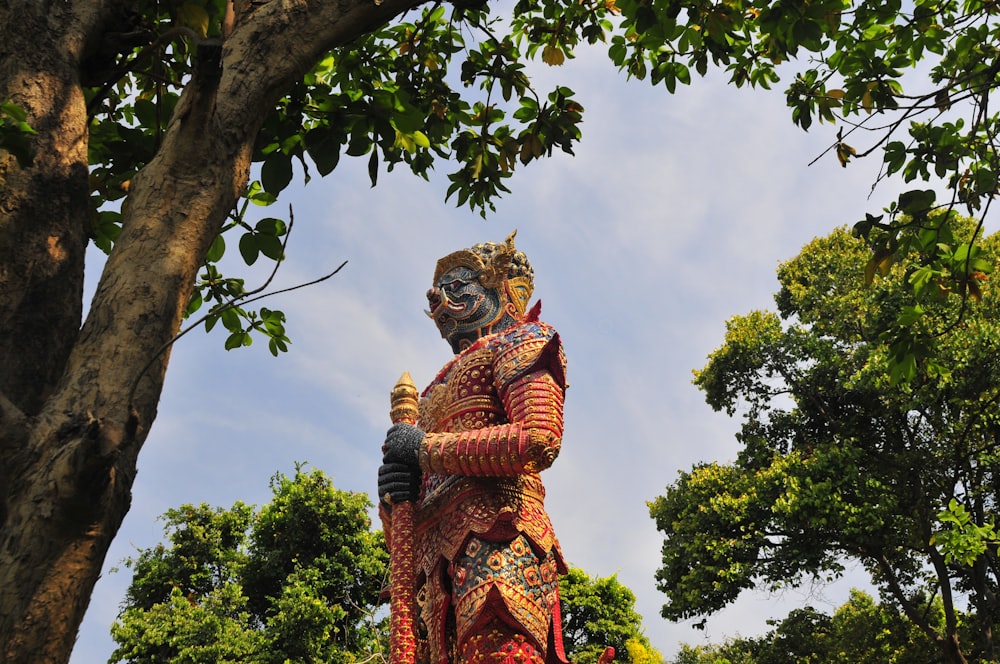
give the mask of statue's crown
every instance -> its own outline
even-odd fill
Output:
[[[452,253],[440,259],[437,263],[434,275],[434,284],[445,273],[456,267],[465,267],[473,270],[484,287],[492,289],[498,289],[506,287],[506,291],[519,316],[523,316],[533,290],[533,270],[525,254],[515,249],[514,240],[517,231],[513,230],[503,243],[485,242]]]

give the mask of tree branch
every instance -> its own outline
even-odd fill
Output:
[[[884,555],[880,554],[872,558],[886,580],[891,594],[899,604],[907,618],[932,640],[938,642],[942,640],[942,636],[931,624],[922,613],[918,611],[900,585],[891,564]]]

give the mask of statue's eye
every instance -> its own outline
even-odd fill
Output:
[[[451,290],[455,291],[459,289],[463,284],[463,282],[456,280],[447,285]]]

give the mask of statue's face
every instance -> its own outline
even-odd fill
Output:
[[[455,267],[441,275],[437,281],[427,293],[430,308],[428,313],[433,319],[441,334],[449,343],[456,353],[481,336],[481,330],[497,320],[501,313],[502,304],[499,292],[494,289],[487,289],[480,282],[472,269],[464,267]]]

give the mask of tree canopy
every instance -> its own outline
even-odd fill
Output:
[[[897,664],[927,664],[932,661],[940,661],[940,656],[935,656],[933,644],[893,606],[879,603],[862,591],[852,590],[848,600],[830,616],[809,606],[791,611],[785,619],[769,621],[773,628],[761,636],[732,638],[724,643],[693,646],[683,644],[673,664],[793,664],[854,664],[860,662],[881,662]]]
[[[325,473],[298,468],[294,476],[275,475],[271,482],[274,500],[257,510],[239,501],[228,509],[188,505],[169,510],[163,517],[168,543],[142,550],[125,564],[133,570],[133,578],[112,633],[117,645],[112,662],[244,662],[280,664],[287,661],[354,662],[382,652],[385,619],[376,617],[388,559],[381,533],[372,531],[368,511],[372,504],[365,495],[336,490]]]
[[[992,658],[997,585],[1000,580],[994,528],[998,510],[997,401],[1000,396],[998,298],[994,284],[983,281],[975,308],[947,295],[944,282],[932,285],[938,296],[912,325],[923,327],[936,355],[950,360],[951,370],[931,377],[918,373],[900,384],[887,377],[892,349],[881,323],[900,315],[910,304],[903,284],[920,276],[922,267],[901,261],[867,286],[863,257],[868,249],[865,241],[842,229],[814,241],[778,269],[777,314],[758,311],[729,320],[724,343],[694,377],[711,407],[741,417],[740,450],[734,463],[703,463],[684,473],[649,508],[664,536],[663,565],[657,574],[658,588],[668,596],[663,617],[679,619],[715,612],[758,583],[775,589],[811,577],[825,579],[838,576],[847,560],[860,561],[885,598],[893,602],[954,663],[970,652],[985,652]],[[979,242],[977,260],[995,260],[999,238],[994,235]],[[959,624],[969,619],[977,626],[971,642],[959,643]],[[969,240],[975,224],[967,220],[957,241]],[[927,609],[940,601],[943,621],[938,622]]]

